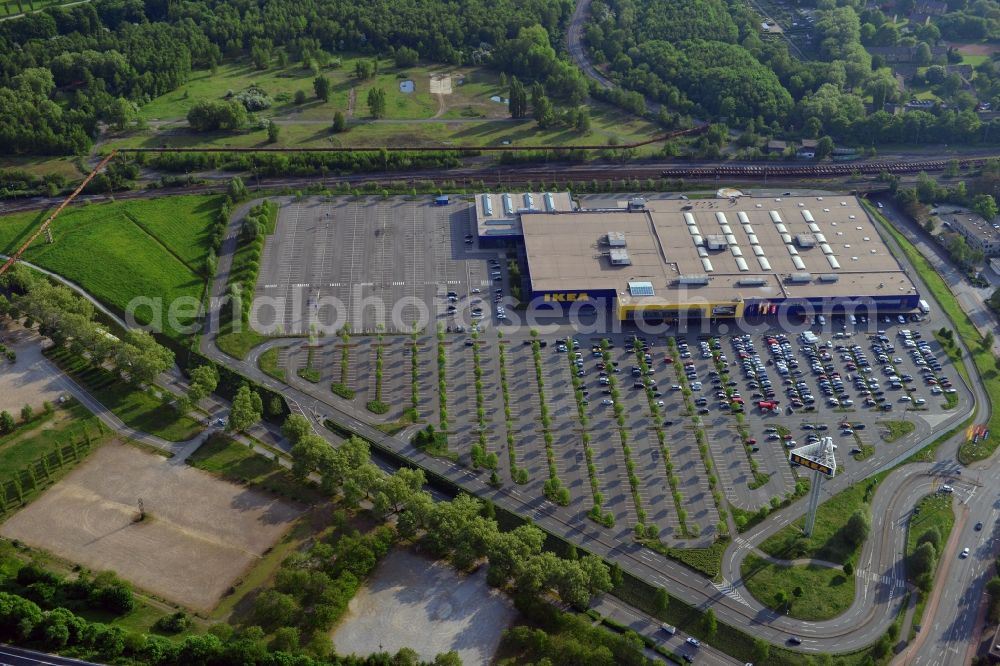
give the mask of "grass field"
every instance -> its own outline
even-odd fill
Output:
[[[67,4],[61,0],[0,0],[0,17],[15,15],[38,10],[48,7]]]
[[[216,196],[179,196],[166,198],[71,207],[52,224],[54,242],[49,244],[40,239],[25,253],[24,258],[74,281],[114,310],[124,312],[135,297],[161,298],[164,305],[163,320],[167,325],[166,308],[178,298],[187,297],[200,302],[205,282],[204,259],[209,251],[208,234],[221,206],[221,198]],[[10,254],[22,244],[45,218],[46,212],[33,212],[0,217],[0,251]],[[140,308],[136,313],[137,320],[149,321],[150,308]],[[179,335],[175,330],[165,330],[166,334]],[[189,323],[189,319],[180,318],[181,325]]]
[[[158,436],[169,441],[187,441],[202,431],[201,425],[190,417],[179,415],[173,407],[151,394],[127,385],[111,372],[91,365],[85,360],[72,354],[67,348],[50,351],[46,356],[82,385],[100,402],[129,426],[143,432]]]
[[[311,486],[293,479],[290,472],[273,461],[258,454],[248,447],[241,444],[224,435],[213,435],[193,454],[188,458],[188,463],[196,468],[216,474],[229,481],[253,487],[306,504],[317,504],[326,499],[318,490]]]
[[[276,347],[263,352],[258,359],[258,365],[262,371],[280,381],[287,382],[287,376],[285,368],[279,366],[278,361],[278,355],[281,349]]]
[[[993,396],[1000,396],[1000,378],[995,367],[995,360],[991,350],[982,346],[983,338],[960,306],[945,282],[926,258],[868,202],[864,202],[867,210],[897,242],[910,262],[914,266],[957,332],[968,347],[979,374],[978,381],[982,381],[987,395],[992,402]],[[1000,443],[1000,437],[993,436],[976,444],[969,441],[960,446],[958,458],[963,465],[990,457]],[[993,409],[987,427],[992,433],[1000,433],[1000,410]],[[962,369],[962,361],[957,364],[964,377],[968,378],[967,371]]]
[[[889,421],[881,421],[876,424],[885,430],[881,436],[883,440],[888,443],[894,442],[911,433],[915,430],[915,425],[912,421],[891,420]]]
[[[73,157],[27,157],[1,156],[0,161],[0,169],[7,169],[24,171],[32,174],[39,175],[57,174],[61,175],[69,181],[79,180],[83,176],[77,168]]]
[[[812,536],[808,538],[803,535],[804,517],[786,526],[760,544],[760,549],[766,553],[782,559],[808,558],[825,560],[841,564],[845,563],[853,558],[860,546],[855,547],[843,539],[844,535],[842,531],[849,517],[868,503],[868,494],[873,493],[878,483],[887,473],[883,472],[870,479],[845,489],[822,504],[817,511],[815,527]]]
[[[73,402],[66,407],[56,409],[50,418],[41,418],[0,441],[0,483],[7,481],[12,473],[24,468],[33,461],[52,452],[73,438],[82,438],[85,431],[96,439],[103,430],[99,420],[78,403]]]
[[[761,603],[779,612],[786,612],[791,617],[812,621],[829,619],[841,614],[849,608],[855,596],[855,585],[852,577],[847,577],[842,570],[815,566],[801,567],[782,567],[750,554],[744,561],[742,567],[742,579],[749,592]]]

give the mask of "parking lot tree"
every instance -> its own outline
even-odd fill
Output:
[[[244,383],[239,388],[233,400],[229,419],[227,425],[227,430],[234,432],[244,432],[261,421],[263,409],[262,399],[259,394],[252,390]]]

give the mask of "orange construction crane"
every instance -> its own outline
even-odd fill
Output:
[[[21,256],[38,237],[47,230],[53,221],[63,210],[68,205],[78,196],[89,183],[107,164],[117,154],[118,150],[113,150],[110,154],[103,158],[99,164],[86,177],[80,184],[55,210],[42,224],[39,228],[0,268],[0,275],[3,275]]]

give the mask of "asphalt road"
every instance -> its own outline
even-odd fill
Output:
[[[43,653],[4,645],[0,645],[0,666],[102,666],[101,664]]]

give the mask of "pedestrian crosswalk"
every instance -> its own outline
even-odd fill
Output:
[[[890,575],[881,575],[869,570],[863,569],[859,569],[854,573],[857,577],[863,580],[885,585],[892,587],[901,588],[905,587],[905,582]]]
[[[747,607],[751,606],[733,585],[724,579],[723,579],[721,583],[713,583],[713,585],[717,590],[737,602]]]

